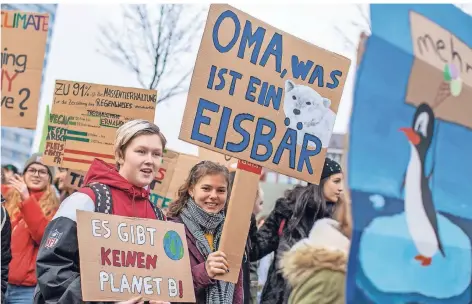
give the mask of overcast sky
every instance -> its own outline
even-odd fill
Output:
[[[124,24],[119,5],[101,4],[96,5],[84,4],[59,4],[57,12],[56,21],[53,34],[41,101],[41,108],[38,118],[38,128],[42,127],[42,117],[44,117],[44,105],[51,104],[55,79],[80,81],[121,86],[140,87],[133,74],[112,62],[96,51],[99,46],[98,41],[98,26],[109,21],[119,24]],[[341,4],[300,4],[254,5],[246,4],[232,4],[237,8],[282,30],[324,48],[348,57],[353,60],[336,121],[335,132],[346,132],[352,99],[352,91],[355,62],[355,51],[345,47],[344,39],[335,30],[336,25],[341,28],[357,42],[359,30],[349,24],[351,20],[363,21],[355,5]],[[157,106],[155,122],[163,129],[169,141],[169,147],[175,150],[193,154],[197,153],[196,147],[178,140],[178,135],[186,101],[186,94],[182,94]],[[195,40],[194,52],[182,60],[190,67],[194,65],[200,38]],[[39,145],[39,132],[37,132],[33,149]]]

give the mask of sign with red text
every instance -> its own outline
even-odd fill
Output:
[[[137,296],[141,296],[146,300],[157,300],[173,302],[195,302],[195,297],[189,256],[184,226],[177,223],[147,219],[138,219],[92,212],[77,211],[77,226],[80,257],[80,269],[83,301],[119,301],[128,300]]]
[[[228,156],[235,157],[301,180],[318,184],[350,64],[349,59],[306,42],[280,30],[226,4],[211,4],[191,81],[179,139]]]
[[[30,12],[3,10],[1,12],[2,19],[1,22],[1,42],[2,46],[1,61],[1,91],[2,95],[1,106],[1,126],[16,127],[31,129],[36,129],[43,66],[49,22],[49,15]]]
[[[113,165],[116,165],[113,147],[116,131],[119,127],[130,120],[139,119],[154,121],[155,107],[157,99],[157,90],[152,90],[61,80],[56,80],[53,102],[49,121],[44,154],[44,160],[45,164],[82,171],[87,171],[95,157]]]

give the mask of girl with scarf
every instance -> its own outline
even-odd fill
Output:
[[[329,218],[333,216],[335,210],[344,202],[342,198],[343,186],[343,177],[341,166],[333,160],[326,158],[321,176],[320,185],[309,184],[305,186],[297,186],[292,190],[287,192],[285,196],[277,201],[274,209],[260,229],[256,227],[255,220],[252,221],[249,235],[251,240],[251,248],[250,261],[256,261],[274,252],[274,258],[268,272],[267,280],[261,295],[261,304],[278,304],[287,303],[290,292],[290,287],[282,275],[281,269],[279,264],[281,255],[288,250],[298,241],[307,237],[315,222],[323,218]]]
[[[9,178],[9,188],[5,196],[6,201],[5,206],[11,220],[11,249],[12,259],[9,266],[8,282],[8,286],[5,298],[7,304],[11,303],[20,304],[26,303],[31,304],[36,283],[37,283],[36,272],[36,260],[40,243],[45,232],[46,227],[59,207],[59,203],[55,194],[52,190],[51,184],[53,179],[54,168],[45,165],[40,154],[33,154],[27,161],[24,167],[23,178],[16,174]]]
[[[230,271],[237,271],[228,268],[226,256],[223,252],[217,251],[225,218],[224,209],[231,190],[230,178],[228,168],[210,161],[202,161],[192,168],[186,181],[179,189],[177,200],[170,204],[168,212],[169,220],[184,224],[186,233],[197,304],[243,304],[242,268],[239,272],[239,278],[237,284],[221,281],[215,277]]]

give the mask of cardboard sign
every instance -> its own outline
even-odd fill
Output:
[[[472,129],[472,101],[470,97],[472,93],[472,49],[462,41],[454,34],[417,12],[410,11],[411,34],[413,47],[414,62],[409,79],[409,84],[406,97],[406,101],[416,106],[424,102],[428,103],[435,111],[437,118],[451,122],[455,122]],[[437,90],[424,90],[426,86]],[[461,111],[457,111],[457,105],[460,105]]]
[[[198,148],[199,158],[202,160],[209,160],[220,164],[225,166],[230,169],[234,170],[236,168],[238,161],[239,160],[235,158],[230,156],[221,154],[201,147]]]
[[[2,93],[1,110],[1,126],[16,127],[31,129],[35,129],[36,127],[41,84],[43,64],[45,53],[48,29],[49,15],[29,12],[2,10],[1,31],[1,40],[2,48],[1,59],[2,63],[1,86]]]
[[[352,205],[354,227],[349,258],[346,303],[472,303],[472,202],[470,193],[472,165],[472,92],[471,87],[472,65],[472,18],[453,5],[433,5],[401,4],[397,5],[370,5],[373,33],[368,39],[357,75],[349,133],[348,180]]]
[[[317,184],[319,182],[327,148],[350,64],[350,60],[337,54],[327,51],[281,31],[251,16],[228,5],[214,3],[210,8],[192,79],[179,138],[195,145],[262,166],[286,175]]]
[[[115,159],[113,151],[113,145],[115,137],[116,129],[129,120],[142,119],[154,121],[154,117],[157,94],[156,90],[151,90],[103,85],[88,83],[57,80],[55,86],[54,101],[52,106],[44,155],[45,164],[83,171],[87,171],[94,158],[98,158],[115,166]]]
[[[168,208],[170,203],[177,198],[178,190],[184,183],[188,175],[191,168],[201,160],[198,157],[173,151],[167,150],[164,155],[163,163],[155,180],[150,186],[151,193],[150,198],[151,202],[164,210]]]
[[[193,283],[185,233],[183,224],[147,219],[138,219],[91,212],[77,211],[77,229],[80,257],[80,269],[83,301],[119,301],[128,300],[140,295],[147,300],[158,300],[174,302],[195,302]]]
[[[66,188],[74,189],[75,190],[79,190],[83,185],[86,172],[79,171],[75,170],[70,170],[70,168],[67,172],[66,178],[64,182]]]
[[[163,162],[154,181],[151,183],[150,188],[151,193],[150,198],[151,202],[161,208],[167,208],[169,203],[173,199],[168,197],[168,190],[174,175],[174,172],[177,165],[180,154],[178,152],[167,150],[164,153]]]

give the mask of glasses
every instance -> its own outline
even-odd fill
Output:
[[[36,175],[36,173],[38,173],[40,177],[44,177],[49,174],[48,173],[47,170],[41,169],[38,170],[34,168],[29,168],[26,172],[32,175]]]

